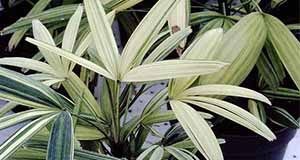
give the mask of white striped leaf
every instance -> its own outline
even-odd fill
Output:
[[[80,4],[77,9],[70,19],[65,29],[62,41],[62,49],[66,50],[70,52],[73,52],[75,43],[77,37],[78,29],[79,31],[79,26],[80,24],[83,11],[83,8]],[[69,68],[69,60],[63,59],[62,60],[65,68]]]
[[[136,160],[143,160],[155,149],[159,147],[160,146],[154,145],[151,146],[144,151],[138,156]]]
[[[184,29],[184,28],[188,27],[190,19],[190,1],[188,0],[181,0],[170,14],[170,15],[168,19],[168,23],[169,27],[173,34],[179,31]],[[184,49],[186,43],[186,39],[180,43],[180,49]]]
[[[144,60],[143,64],[147,64],[164,59],[166,57],[176,48],[181,41],[189,35],[192,31],[190,27],[189,27],[173,34],[165,40],[150,53],[148,57]]]
[[[218,72],[200,77],[199,84],[232,84],[237,85],[241,83],[247,76],[254,66],[261,52],[263,46],[266,39],[266,28],[264,23],[263,14],[255,12],[248,15],[242,18],[241,20],[225,33],[222,41],[220,45],[219,52],[215,52],[216,54],[211,59],[230,63],[229,67],[225,67]]]
[[[221,29],[214,29],[207,32],[200,37],[199,37],[188,47],[180,58],[182,59],[189,60],[212,60],[213,55],[215,55],[218,50],[218,48],[223,36],[223,30]],[[173,83],[170,93],[171,95],[175,95],[180,93],[190,86],[198,77],[199,76],[193,76],[195,77],[191,77],[179,78],[174,80],[170,83]]]
[[[69,100],[53,90],[47,86],[38,81],[32,79],[22,74],[2,68],[0,66],[0,98],[21,104],[26,105],[30,107],[47,107],[68,108],[68,109],[72,108],[72,104]]]
[[[225,117],[251,130],[271,141],[277,138],[276,137],[268,127],[258,119],[250,113],[246,111],[240,107],[228,102],[213,98],[204,97],[196,96],[193,96],[185,98],[184,102],[190,103],[210,111]]]
[[[227,64],[225,63],[214,61],[208,61],[186,60],[164,60],[166,61],[162,61],[149,64],[141,65],[132,69],[122,78],[122,81],[129,82],[138,82],[149,81],[162,80],[183,77],[201,75],[207,74],[215,72],[219,70]]]
[[[72,118],[70,114],[70,113],[63,111],[57,117],[52,127],[49,140],[47,154],[47,160],[73,160],[74,154],[74,132]]]
[[[32,27],[34,38],[40,41],[48,44],[52,46],[56,46],[56,45],[51,35],[45,26],[38,20],[33,20],[32,23]],[[65,73],[62,62],[61,57],[57,56],[59,55],[54,54],[49,51],[44,49],[45,48],[40,48],[38,45],[39,49],[43,55],[43,56],[49,64],[51,66],[60,74],[61,74]]]
[[[120,70],[121,76],[124,76],[130,69],[136,65],[140,64],[142,60],[146,53],[150,48],[155,41],[154,41],[165,23],[169,14],[175,6],[178,1],[179,0],[159,0],[143,19],[137,27],[129,39],[122,53],[121,57],[121,61]]]
[[[33,121],[29,123],[16,132],[16,133],[4,142],[0,147],[0,159],[4,160],[9,158],[19,147],[27,141],[44,127],[58,115],[47,115]]]
[[[101,2],[98,0],[84,0],[85,9],[87,16],[89,24],[93,38],[96,48],[101,59],[106,68],[114,77],[118,77],[118,69],[119,61],[120,57],[116,42],[112,31],[111,26],[107,18],[103,7],[102,6]]]
[[[207,122],[191,107],[185,103],[179,101],[173,100],[170,103],[173,110],[178,120],[184,129],[186,133],[192,141],[197,148],[203,155],[207,160],[223,160],[223,157],[222,152],[218,143],[217,139],[211,129]]]
[[[57,73],[51,66],[46,63],[31,59],[27,58],[19,57],[9,57],[5,58],[0,58],[0,64],[3,65],[7,65],[16,67],[20,67],[36,71],[44,73],[52,74],[53,75],[57,75]]]
[[[270,99],[269,101],[268,98],[261,94],[253,90],[237,86],[230,85],[212,84],[210,85],[202,85],[190,88],[181,93],[179,97],[194,96],[210,96],[214,95],[231,96],[247,98],[257,100],[268,104],[271,105]]]
[[[0,130],[25,121],[33,119],[49,114],[57,112],[58,111],[47,109],[34,109],[26,111],[25,111],[9,115],[5,116],[0,118]]]
[[[101,67],[96,64],[89,61],[85,59],[75,55],[71,53],[61,49],[36,40],[31,38],[26,38],[27,41],[53,53],[59,55],[72,61],[99,74],[111,79],[115,80],[116,78],[117,77],[113,77],[113,75],[105,70],[105,69]]]
[[[161,160],[163,158],[164,150],[163,148],[159,146],[159,147],[156,148],[153,152],[149,160]]]

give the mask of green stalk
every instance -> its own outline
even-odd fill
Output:
[[[119,139],[120,131],[120,107],[119,109],[120,105],[119,99],[120,93],[120,82],[118,81],[114,81],[113,92],[115,92],[111,95],[113,95],[112,99],[116,101],[112,104],[114,104],[114,108],[113,119],[114,119],[113,126],[113,131],[114,141],[117,145],[118,144],[120,137]]]

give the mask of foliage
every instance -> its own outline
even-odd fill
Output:
[[[14,32],[10,48],[14,47],[32,25],[33,38],[26,38],[27,41],[37,46],[44,61],[20,57],[0,58],[0,65],[19,67],[31,70],[26,75],[0,67],[0,98],[9,102],[0,112],[0,129],[24,122],[28,123],[0,146],[0,159],[113,159],[125,158],[130,159],[167,159],[172,157],[178,159],[200,159],[194,154],[198,151],[208,160],[222,160],[223,156],[219,144],[223,141],[215,136],[211,128],[212,114],[220,115],[245,127],[271,141],[276,138],[265,122],[264,105],[273,109],[272,121],[283,126],[298,127],[299,123],[283,109],[278,107],[270,107],[270,100],[258,92],[238,86],[256,65],[266,85],[263,91],[268,97],[299,98],[299,91],[279,88],[278,87],[285,76],[284,66],[299,90],[299,74],[296,70],[299,66],[299,43],[285,25],[272,15],[262,12],[256,3],[243,3],[244,13],[259,10],[242,17],[228,14],[227,8],[220,8],[223,14],[211,11],[197,12],[190,15],[190,2],[183,0],[159,0],[144,17],[131,35],[122,52],[119,52],[111,26],[116,14],[140,2],[142,0],[84,0],[82,5],[68,4],[72,1],[65,1],[64,5],[42,11],[47,5],[46,1],[40,0],[28,15],[3,30],[2,35]],[[146,91],[148,87],[161,80],[168,81],[168,86],[155,95],[146,106],[141,114],[128,120],[127,114],[137,98]],[[174,126],[164,135],[160,135],[152,126],[157,123],[169,121],[177,119],[181,127]],[[100,75],[102,90],[98,101],[89,88],[89,81],[95,74]],[[245,98],[249,99],[249,112],[234,104],[225,100],[225,96]],[[5,113],[19,105],[29,106],[29,110],[7,116]],[[161,139],[156,143],[145,148],[146,137],[152,133]],[[200,31],[193,33],[189,25],[195,26],[205,24]],[[176,59],[166,59],[175,49],[180,56]],[[161,106],[167,103],[172,109],[161,113]],[[95,145],[89,152],[84,146],[85,141]],[[62,28],[66,28],[54,37],[52,33]],[[134,86],[141,86],[137,94],[133,92]],[[182,134],[172,141],[172,134]],[[75,67],[80,68],[80,74],[76,74]],[[190,41],[188,37],[191,33],[195,37]],[[58,92],[62,90],[66,91],[65,96]],[[228,6],[229,2],[218,7]],[[43,7],[35,7],[43,3]],[[58,22],[62,24],[50,25]],[[202,112],[202,108],[209,113]],[[268,56],[265,60],[262,55]]]

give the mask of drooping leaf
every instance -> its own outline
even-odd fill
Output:
[[[37,118],[48,114],[52,114],[58,111],[47,109],[33,109],[31,110],[25,111],[17,113],[10,115],[5,116],[0,118],[0,130],[14,125],[25,121]]]
[[[269,117],[268,118],[274,123],[279,125],[279,126],[292,128],[296,129],[300,128],[300,124],[297,121],[289,112],[282,108],[273,106],[270,111]]]
[[[203,97],[198,96],[200,97],[187,97],[186,100],[182,100],[185,102],[190,103],[205,109],[213,112],[231,120],[241,125],[250,129],[260,135],[271,141],[277,138],[275,136],[272,132],[267,126],[254,116],[240,107],[228,102],[213,98]]]
[[[178,120],[184,129],[187,134],[199,151],[203,154],[206,159],[213,160],[222,160],[223,156],[219,145],[217,139],[211,129],[207,123],[193,108],[186,104],[179,101],[172,100],[170,103],[173,110]]]
[[[190,88],[184,91],[181,95],[182,96],[206,96],[217,95],[232,96],[239,97],[248,98],[260,101],[268,104],[271,105],[271,104],[270,100],[263,95],[255,91],[246,88],[230,85],[213,84],[209,85],[202,85]]]
[[[276,18],[270,15],[266,14],[265,13],[264,18],[265,22],[268,29],[268,34],[267,38],[272,44],[276,51],[276,52],[281,60],[292,79],[298,88],[299,90],[300,88],[300,74],[298,70],[300,66],[299,62],[300,60],[300,56],[299,52],[300,48],[300,44],[298,40],[296,38],[282,22]]]
[[[0,67],[0,98],[35,108],[44,107],[49,108],[47,107],[65,108],[69,109],[72,108],[72,103],[66,98],[40,82],[39,82],[19,73],[5,69]]]

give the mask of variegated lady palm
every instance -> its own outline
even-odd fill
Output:
[[[4,143],[0,147],[0,159],[24,157],[29,152],[28,158],[36,159],[39,155],[42,159],[118,159],[104,155],[106,154],[120,158],[141,159],[160,159],[167,158],[171,155],[178,159],[198,159],[195,155],[184,147],[165,146],[154,144],[147,148],[143,147],[146,136],[150,133],[152,124],[177,119],[178,120],[194,146],[206,159],[215,160],[223,159],[219,144],[206,119],[210,114],[196,111],[191,105],[208,110],[229,119],[246,127],[269,140],[275,139],[274,134],[252,114],[233,104],[222,100],[222,96],[233,96],[247,98],[269,104],[269,100],[261,94],[248,89],[230,85],[212,84],[198,85],[197,81],[202,81],[210,79],[209,75],[227,67],[228,63],[217,61],[223,51],[227,53],[235,49],[233,44],[223,47],[226,40],[234,34],[241,34],[234,28],[225,34],[222,29],[214,29],[197,38],[182,54],[181,59],[162,60],[173,50],[188,36],[192,29],[188,27],[170,36],[153,49],[151,48],[161,35],[162,28],[180,0],[160,0],[149,12],[141,22],[128,41],[124,49],[120,55],[115,41],[111,27],[114,11],[106,14],[101,3],[96,0],[85,0],[84,5],[90,30],[76,45],[76,36],[83,11],[83,7],[79,6],[69,22],[64,33],[61,48],[57,47],[50,33],[40,21],[36,20],[32,21],[34,37],[26,40],[38,47],[46,62],[23,58],[4,58],[0,59],[1,64],[27,68],[38,72],[30,75],[23,75],[0,67],[0,98],[10,101],[5,107],[10,109],[19,104],[29,106],[30,110],[7,116],[3,116],[0,120],[0,128],[5,128],[24,121],[31,120]],[[139,83],[145,86],[160,80],[169,80],[168,87],[154,96],[146,106],[142,114],[133,118],[122,124],[121,119],[132,104],[132,86]],[[102,76],[103,80],[100,102],[99,104],[83,81],[73,71],[76,63]],[[97,153],[84,150],[79,143],[88,140],[99,145],[96,149]],[[50,88],[53,84],[57,87],[62,86],[67,92],[69,99]],[[160,113],[160,108],[164,103],[169,103],[172,109],[164,113]],[[125,85],[125,89],[121,89],[121,84]],[[241,20],[241,25],[247,20]],[[251,16],[258,16],[257,12]],[[88,56],[89,60],[81,56]],[[142,94],[143,90],[138,94]]]

